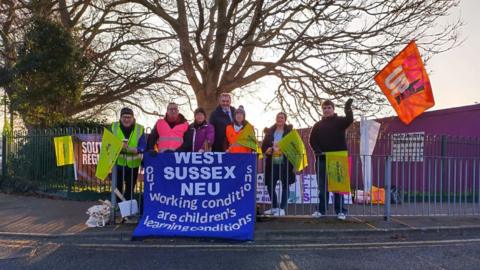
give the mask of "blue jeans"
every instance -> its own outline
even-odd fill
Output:
[[[326,161],[324,155],[320,156],[317,156],[317,160],[316,169],[318,188],[319,194],[319,206],[318,210],[322,215],[326,214],[328,207],[329,192],[328,191],[328,181],[326,181]],[[347,214],[347,209],[344,208],[344,204],[343,195],[338,193],[334,193],[334,206],[336,214],[342,213]]]

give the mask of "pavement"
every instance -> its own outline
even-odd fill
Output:
[[[260,218],[255,225],[255,243],[278,241],[313,242],[329,242],[333,239],[347,242],[352,241],[376,241],[392,239],[407,239],[413,235],[421,235],[425,238],[445,239],[458,237],[467,238],[480,237],[480,216],[441,216],[393,217],[391,221],[385,221],[383,217],[349,216],[346,221],[340,221],[331,216],[318,219],[302,216],[304,217]],[[98,202],[73,201],[35,196],[16,195],[0,193],[0,237],[17,237],[61,239],[74,241],[92,239],[111,241],[116,240],[129,241],[136,224],[119,224],[109,225],[103,228],[89,228],[84,224],[88,218],[86,210]],[[164,239],[160,241],[169,242],[173,239]],[[192,241],[192,239],[185,239],[184,242]],[[181,244],[181,240],[174,240]]]

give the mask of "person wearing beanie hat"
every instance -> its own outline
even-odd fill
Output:
[[[232,122],[235,114],[236,109],[231,106],[231,98],[230,94],[226,93],[222,93],[218,98],[219,104],[214,111],[210,114],[209,121],[214,127],[215,131],[215,140],[212,146],[212,151],[217,152],[225,152],[227,143],[226,142],[226,126]]]
[[[120,121],[112,123],[111,128],[112,133],[124,143],[122,151],[116,161],[117,169],[117,188],[122,194],[124,190],[124,196],[126,200],[132,200],[134,192],[142,157],[141,156],[145,149],[146,145],[146,138],[144,132],[144,127],[135,121],[133,110],[130,108],[126,107],[121,109],[120,114]]]
[[[246,117],[245,111],[243,106],[241,104],[237,109],[235,114],[239,113],[243,114],[244,118]]]
[[[206,121],[206,111],[202,108],[197,108],[194,112],[194,123],[190,124],[188,130],[185,132],[182,146],[176,151],[183,152],[201,152],[210,151],[215,138],[215,133],[214,128],[212,124]]]
[[[238,144],[237,140],[239,136],[247,125],[251,126],[252,130],[254,130],[253,126],[249,122],[245,120],[245,112],[244,108],[241,104],[236,111],[235,114],[233,123],[231,123],[226,126],[227,150],[226,152],[231,153],[250,153],[254,152],[254,150],[245,146]],[[255,136],[255,134],[252,135]]]
[[[164,118],[158,120],[153,128],[148,138],[147,145],[147,149],[148,151],[152,150],[154,152],[170,152],[175,151],[183,144],[183,140],[184,134],[187,130],[189,125],[187,121],[183,115],[179,112],[177,103],[171,102],[167,106],[167,111]]]
[[[131,108],[125,107],[121,109],[120,116],[125,115],[123,114],[134,116],[133,110]]]

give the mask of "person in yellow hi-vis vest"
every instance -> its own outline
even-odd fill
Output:
[[[146,147],[146,140],[144,132],[144,127],[141,125],[136,123],[134,116],[133,110],[129,108],[122,108],[120,115],[120,121],[112,123],[111,130],[114,135],[123,141],[123,148],[117,160],[117,187],[121,193],[125,190],[124,194],[125,200],[131,200],[134,192],[140,166],[142,159],[142,155]],[[126,188],[124,189],[123,188],[124,183]]]

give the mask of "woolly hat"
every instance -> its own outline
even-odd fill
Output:
[[[125,107],[121,109],[120,116],[125,115],[125,114],[128,115],[134,116],[133,110],[131,108]]]
[[[236,110],[235,112],[236,114],[239,113],[243,114],[245,116],[246,115],[245,112],[244,108],[241,104]]]

